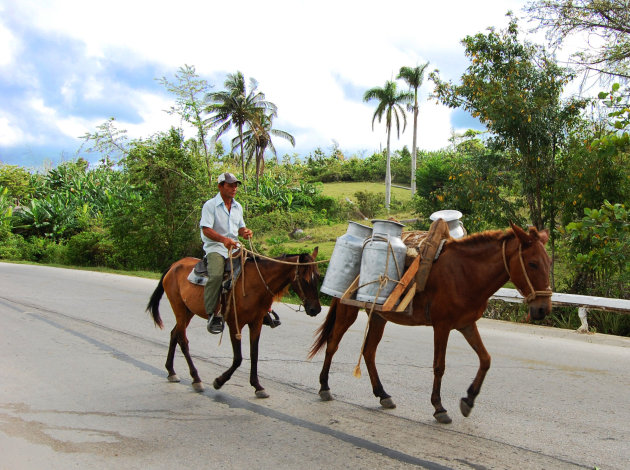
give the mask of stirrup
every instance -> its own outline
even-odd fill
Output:
[[[263,320],[263,324],[266,325],[271,326],[269,327],[274,328],[281,325],[278,314],[274,311],[270,310],[265,316]]]
[[[209,333],[213,334],[217,334],[222,333],[225,324],[224,320],[222,316],[216,316],[214,313],[208,320],[207,325],[207,329]]]

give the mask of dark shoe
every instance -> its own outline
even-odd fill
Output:
[[[274,311],[272,310],[268,312],[267,313],[263,320],[263,324],[266,325],[270,326],[271,328],[275,328],[281,324],[278,314]]]
[[[218,334],[222,332],[224,328],[224,320],[222,316],[212,315],[209,319],[207,325],[207,330],[212,334]]]

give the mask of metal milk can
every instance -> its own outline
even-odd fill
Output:
[[[394,281],[398,281],[404,272],[404,267],[407,249],[401,238],[404,225],[395,221],[385,220],[373,220],[373,232],[372,237],[368,239],[364,245],[361,263],[359,284],[356,299],[360,301],[374,302],[379,304],[383,304],[396,285]],[[387,276],[387,280],[379,290],[383,276]]]
[[[335,245],[322,286],[320,291],[331,296],[340,298],[351,284],[359,273],[364,240],[372,235],[372,228],[352,221],[350,221],[347,231],[345,234],[337,238]]]
[[[447,223],[451,237],[456,238],[461,238],[468,234],[461,221],[462,213],[456,210],[441,210],[431,214],[429,218],[433,221],[441,218]]]

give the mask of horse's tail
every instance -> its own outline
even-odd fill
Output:
[[[329,308],[328,313],[324,322],[316,331],[317,338],[309,350],[308,359],[312,359],[323,347],[327,342],[331,335],[336,321],[336,311],[339,300],[334,297]]]
[[[163,323],[160,315],[159,308],[159,304],[162,297],[164,293],[163,280],[165,276],[169,270],[166,270],[163,274],[155,290],[151,296],[146,308],[146,311],[151,313],[155,324],[161,329],[163,329]]]

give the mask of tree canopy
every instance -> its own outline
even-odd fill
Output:
[[[414,96],[413,103],[409,105],[409,110],[413,112],[414,123],[413,124],[413,134],[411,160],[411,194],[414,195],[416,191],[416,183],[415,179],[417,151],[417,122],[419,110],[418,101],[418,91],[424,79],[424,73],[429,64],[428,62],[420,66],[411,67],[404,66],[400,68],[397,78],[402,79],[406,82],[410,89],[413,89]]]
[[[392,123],[395,123],[398,137],[400,137],[400,125],[402,119],[403,129],[403,133],[406,126],[406,115],[403,105],[409,104],[413,98],[413,94],[409,92],[402,92],[397,90],[396,83],[388,80],[383,88],[377,87],[372,88],[366,91],[364,95],[364,101],[378,100],[377,108],[373,114],[372,129],[377,118],[380,123],[384,115],[387,132],[386,176],[385,180],[386,188],[385,207],[389,210],[391,195],[391,171],[390,144]]]
[[[536,0],[528,4],[526,10],[534,21],[538,22],[539,28],[546,29],[548,38],[558,44],[570,37],[581,33],[585,33],[586,48],[572,55],[575,62],[585,69],[625,78],[630,78],[630,2],[626,0]]]
[[[519,40],[517,21],[512,19],[507,29],[499,32],[492,29],[486,34],[481,33],[462,39],[471,63],[462,76],[460,85],[442,81],[436,71],[430,75],[435,84],[435,95],[440,102],[452,108],[462,107],[483,123],[507,147],[514,151],[515,169],[520,175],[520,183],[529,207],[532,223],[541,229],[546,223],[543,192],[550,191],[553,184],[553,154],[568,124],[577,117],[584,103],[580,101],[562,102],[561,95],[564,87],[573,76],[569,70],[561,67],[541,48]]]

